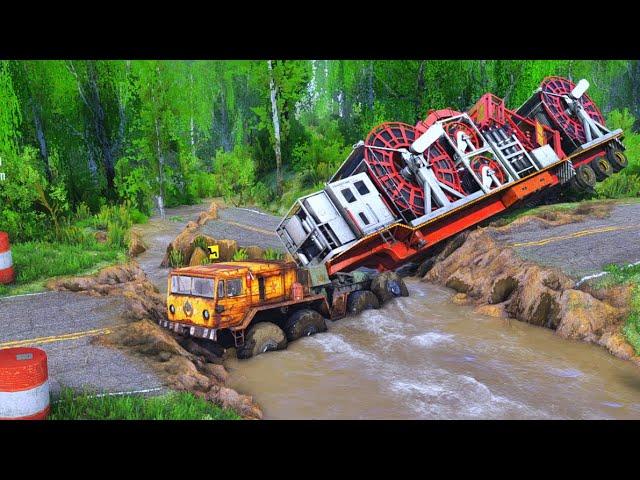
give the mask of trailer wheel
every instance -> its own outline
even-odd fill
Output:
[[[287,319],[284,330],[289,342],[296,340],[304,336],[310,336],[320,332],[325,332],[327,328],[325,320],[317,311],[309,309],[303,309],[295,312]]]
[[[597,181],[602,181],[604,180],[613,174],[613,168],[610,162],[603,156],[599,156],[594,159],[589,163],[594,172],[596,176]]]
[[[589,190],[593,189],[597,181],[595,172],[593,170],[589,165],[584,164],[578,167],[576,171],[576,182],[579,187],[584,190]]]
[[[617,172],[628,166],[628,160],[625,154],[621,150],[615,149],[610,149],[607,153],[607,159],[611,165],[614,172]]]
[[[371,290],[378,298],[381,304],[395,297],[404,296],[408,296],[409,294],[408,290],[402,278],[396,272],[383,272],[372,279]]]
[[[273,323],[269,322],[260,322],[249,328],[245,337],[245,341],[243,345],[237,348],[236,354],[238,359],[246,359],[270,351],[286,349],[287,343],[287,339],[282,329]]]
[[[360,291],[355,291],[349,294],[347,301],[347,311],[353,314],[357,314],[365,310],[372,309],[379,309],[381,305],[377,296],[371,290],[358,290]]]

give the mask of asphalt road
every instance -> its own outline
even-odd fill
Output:
[[[581,222],[551,227],[542,222],[533,221],[501,231],[491,229],[487,230],[495,239],[515,249],[522,258],[545,265],[559,268],[571,277],[577,280],[599,273],[608,265],[613,263],[624,265],[640,261],[640,203],[618,204],[612,210],[609,217],[600,219],[589,218]]]
[[[48,356],[50,381],[54,397],[62,386],[104,393],[143,391],[158,393],[166,390],[162,380],[142,361],[118,350],[90,344],[91,337],[108,333],[123,323],[124,301],[118,297],[94,297],[74,292],[44,292],[25,296],[0,297],[0,349],[17,346],[36,346],[45,350]],[[153,283],[162,291],[166,290],[167,270],[159,267],[169,242],[182,231],[188,222],[197,219],[199,213],[209,208],[209,201],[202,204],[168,209],[164,221],[156,214],[145,225],[136,226],[149,248],[136,259]],[[273,232],[280,219],[254,210],[229,207],[220,211],[220,220],[210,222],[201,228],[213,237],[236,239],[240,245],[256,245],[282,249],[280,242]]]

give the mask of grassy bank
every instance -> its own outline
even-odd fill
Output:
[[[629,343],[634,347],[636,354],[640,355],[640,265],[629,266],[609,265],[605,269],[609,274],[604,277],[596,286],[602,288],[615,285],[631,285],[633,289],[630,307],[630,313],[623,327],[622,332]]]
[[[12,256],[17,279],[10,285],[0,285],[0,296],[13,295],[36,292],[44,289],[44,284],[47,280],[58,276],[88,274],[105,266],[121,262],[126,259],[125,250],[96,242],[92,244],[73,245],[54,242],[36,241],[12,245]]]
[[[236,420],[241,418],[235,411],[219,407],[190,393],[184,392],[173,392],[161,396],[149,397],[138,395],[109,396],[97,397],[86,394],[76,394],[72,389],[64,389],[58,400],[53,403],[50,419],[55,420]]]

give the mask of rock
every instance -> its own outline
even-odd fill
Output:
[[[474,312],[478,314],[498,318],[507,318],[508,316],[504,308],[504,305],[496,304],[490,305],[480,305],[475,308]]]
[[[231,408],[239,412],[244,418],[251,419],[262,419],[262,412],[253,401],[251,397],[239,394],[239,393],[229,388],[221,386],[213,386],[206,395],[205,398],[225,408]]]
[[[518,281],[514,277],[510,276],[506,276],[496,280],[493,285],[491,291],[489,302],[491,304],[496,304],[501,303],[507,300],[518,286]]]
[[[295,260],[294,258],[290,253],[286,252],[284,255],[283,260],[286,262],[294,262],[295,264]]]
[[[217,242],[219,246],[219,257],[220,261],[229,261],[233,260],[234,255],[238,249],[238,244],[236,240],[230,240],[224,239]]]
[[[452,303],[459,305],[465,305],[469,303],[469,299],[467,294],[465,293],[456,293],[451,299]]]
[[[214,353],[216,352],[214,348],[204,348],[201,344],[197,343],[195,339],[188,337],[181,337],[179,341],[180,345],[186,350],[195,355],[201,356],[208,362],[217,363],[223,352],[223,348],[219,347],[218,354]]]
[[[201,233],[197,231],[197,228],[192,228],[186,227],[167,247],[166,252],[161,263],[161,267],[169,267],[169,257],[172,251],[176,250],[180,251],[185,262],[190,262],[191,257],[196,247],[195,247],[194,242],[196,238],[201,237],[204,239],[207,245],[213,245],[219,242],[215,239],[207,235]]]
[[[147,250],[147,247],[137,232],[131,231],[129,237],[129,242],[128,254],[130,257],[134,257],[142,253]]]
[[[208,259],[208,253],[203,250],[202,248],[198,247],[196,247],[193,252],[190,258],[189,262],[189,266],[197,266],[202,265],[204,260]]]
[[[416,271],[415,276],[416,276],[420,278],[424,277],[433,267],[435,264],[435,257],[431,257],[422,262],[418,267]]]
[[[579,290],[569,289],[563,292],[560,300],[562,311],[561,313],[562,319],[557,329],[557,333],[562,337],[596,342],[605,332],[606,328],[616,323],[620,322],[622,313],[620,309],[611,306],[596,299],[587,293]]]
[[[251,260],[261,260],[263,259],[263,255],[265,250],[261,247],[257,246],[246,246],[248,247],[244,247],[248,255],[250,261]]]
[[[106,243],[108,240],[108,236],[106,231],[97,231],[96,233],[95,231],[94,237],[98,243]]]
[[[623,334],[619,332],[619,328],[616,328],[611,331],[608,331],[603,334],[598,343],[606,348],[609,352],[618,357],[627,360],[632,359],[636,356],[634,348],[629,344]]]
[[[454,290],[460,293],[465,293],[465,294],[471,290],[471,286],[467,283],[460,279],[456,277],[451,277],[445,284],[445,286]]]
[[[200,213],[196,222],[199,227],[205,224],[209,221],[218,219],[218,207],[217,202],[213,201],[210,206],[209,210],[205,212]]]
[[[205,374],[214,379],[217,383],[221,384],[225,384],[228,379],[229,375],[227,371],[223,365],[216,364],[212,363],[208,363],[204,366],[203,370]]]

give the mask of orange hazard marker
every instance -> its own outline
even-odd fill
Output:
[[[0,231],[0,284],[8,284],[13,282],[15,277],[11,252],[10,247],[8,233]]]
[[[0,420],[43,420],[48,416],[50,409],[50,402],[47,361],[46,353],[40,349],[27,347],[0,349]]]

